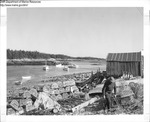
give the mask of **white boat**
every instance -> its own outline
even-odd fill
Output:
[[[22,76],[22,80],[30,80],[31,78],[31,76]]]
[[[49,69],[49,65],[48,67],[47,62],[46,60],[44,67],[43,65],[43,70],[46,71],[50,70]]]
[[[68,67],[64,67],[63,70],[65,71],[69,71],[69,68]]]
[[[60,64],[57,64],[56,67],[59,68],[64,68],[64,65]]]
[[[43,66],[43,70],[48,71],[49,70],[49,66],[48,65],[44,65],[46,66]]]

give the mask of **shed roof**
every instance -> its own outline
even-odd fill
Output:
[[[117,61],[126,62],[137,61],[141,61],[141,52],[133,52],[131,53],[109,53],[107,57],[107,61]]]

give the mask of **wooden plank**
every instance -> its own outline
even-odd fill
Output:
[[[97,101],[98,100],[100,99],[96,97],[95,97],[91,99],[73,108],[72,107],[72,112],[76,112],[85,107],[88,106],[88,105],[93,103]]]

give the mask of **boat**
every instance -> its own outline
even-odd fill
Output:
[[[31,76],[22,76],[22,81],[27,81],[31,79]]]
[[[56,67],[59,68],[64,68],[64,65],[60,64],[57,64]]]
[[[43,65],[43,70],[46,71],[50,70],[49,69],[49,65],[48,67],[47,62],[46,60],[44,67]]]
[[[70,68],[78,68],[78,66],[79,65],[71,64],[67,66]]]
[[[64,67],[63,70],[65,71],[69,71],[69,68],[68,67]]]
[[[43,70],[46,71],[50,70],[49,69],[49,67],[50,66],[47,65],[43,66]]]

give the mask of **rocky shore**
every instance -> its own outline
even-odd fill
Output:
[[[64,115],[85,115],[106,114],[103,110],[103,106],[104,100],[99,95],[95,97],[89,101],[87,101],[87,95],[91,89],[95,88],[97,84],[99,84],[102,79],[103,74],[98,71],[94,73],[90,72],[80,73],[68,75],[58,76],[52,77],[48,77],[40,81],[35,84],[30,84],[27,82],[24,84],[22,84],[16,88],[7,91],[7,114],[10,115]],[[130,81],[132,83],[124,84],[124,83],[129,81],[123,81],[123,84],[119,85],[119,89],[124,89],[128,86],[129,89],[131,89],[134,94],[134,99],[131,100],[131,98],[123,99],[121,103],[122,108],[118,107],[113,109],[115,110],[110,114],[142,114],[143,112],[143,84],[139,83],[137,79]],[[87,104],[84,108],[79,109],[78,107],[81,103],[81,106]],[[74,113],[76,107],[80,110]],[[134,81],[137,81],[137,83],[134,83]],[[126,91],[129,91],[127,88]],[[127,94],[127,92],[125,93],[122,94]]]

